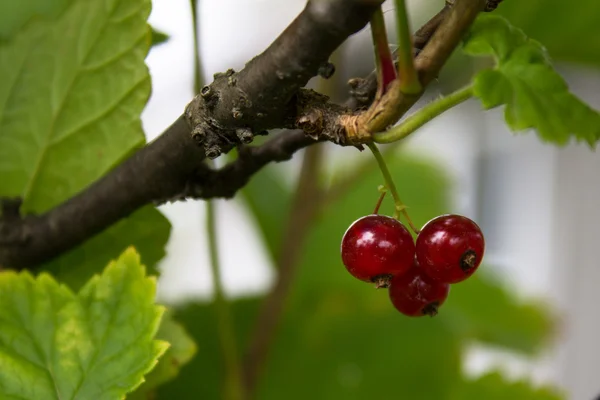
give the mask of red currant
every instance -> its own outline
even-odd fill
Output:
[[[429,221],[420,232],[416,241],[416,257],[421,268],[431,278],[444,283],[457,283],[466,279],[474,273],[482,261],[485,244],[483,234],[475,222],[463,216],[455,215],[443,215]]]
[[[423,273],[415,261],[415,265],[406,274],[393,277],[390,282],[389,291],[390,298],[395,308],[402,313],[408,316],[417,317],[426,315],[433,316],[437,314],[439,308],[445,301],[449,293],[450,288],[449,284],[438,282],[433,280]]]
[[[392,276],[405,273],[412,265],[415,253],[415,247],[413,239],[410,233],[400,222],[393,218],[380,215],[369,215],[356,220],[346,231],[342,240],[341,249],[342,260],[348,271],[355,277],[364,281],[376,283],[377,287],[387,287],[389,280]]]

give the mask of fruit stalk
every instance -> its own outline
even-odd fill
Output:
[[[241,369],[229,303],[224,293],[220,271],[220,262],[218,253],[214,201],[210,200],[206,202],[208,243],[213,286],[214,288],[214,304],[216,309],[218,321],[218,334],[221,345],[225,365],[226,377],[224,384],[224,398],[228,400],[245,400],[244,387],[242,380]]]
[[[387,189],[390,191],[394,199],[395,204],[395,208],[394,217],[398,219],[400,212],[404,216],[412,230],[417,234],[419,233],[419,230],[415,227],[406,210],[406,206],[400,198],[390,173],[385,161],[382,156],[377,147],[374,143],[368,143],[367,145],[373,154],[376,160],[384,178]]]
[[[378,214],[380,207],[387,193],[387,191],[384,187],[383,190],[381,190],[380,196],[378,200],[374,209],[373,214]]]

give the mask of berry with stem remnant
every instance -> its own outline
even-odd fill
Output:
[[[397,219],[380,215],[368,215],[357,220],[348,228],[342,240],[341,249],[342,261],[349,272],[355,277],[361,280],[375,283],[378,288],[387,287],[391,276],[405,273],[412,265],[415,254],[415,246],[411,234]]]
[[[483,259],[485,244],[483,235],[478,225],[467,217],[456,215],[443,215],[429,221],[422,229],[416,240],[416,257],[423,271],[433,279],[445,283],[457,283],[466,279],[476,271]]]
[[[406,274],[396,276],[390,281],[389,294],[392,303],[396,309],[405,315],[413,317],[425,316],[426,315],[433,316],[437,315],[439,307],[445,302],[450,290],[449,284],[438,282],[433,280],[423,273],[415,261],[414,265]]]

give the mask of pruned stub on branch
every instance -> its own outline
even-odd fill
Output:
[[[203,146],[207,158],[213,159],[228,151],[238,144],[246,144],[251,143],[256,135],[263,135],[267,133],[265,129],[261,129],[262,121],[267,116],[264,112],[256,111],[253,103],[243,89],[237,85],[237,75],[232,68],[223,73],[214,74],[214,81],[209,85],[204,86],[199,94],[187,106],[185,112],[186,120],[192,128],[191,136],[197,144]]]
[[[207,157],[214,158],[240,144],[250,143],[254,137],[269,129],[302,128],[313,137],[318,137],[342,144],[343,140],[333,123],[333,115],[346,112],[345,108],[328,103],[328,99],[302,89],[314,76],[331,77],[335,69],[328,60],[334,50],[340,46],[350,35],[359,31],[368,23],[370,15],[382,4],[383,0],[366,0],[337,1],[309,1],[303,11],[265,51],[248,62],[241,71],[228,70],[224,73],[215,74],[213,82],[203,88],[186,108],[185,117],[191,129],[192,138],[203,148]],[[322,129],[316,129],[322,123]]]
[[[254,104],[245,92],[237,83],[237,74],[231,69],[223,73],[215,74],[213,83],[203,87],[200,94],[193,99],[186,108],[185,116],[188,123],[192,128],[191,135],[195,142],[203,147],[207,157],[213,159],[239,145],[251,143],[256,135],[266,135],[268,129],[278,128],[301,129],[313,140],[327,140],[340,145],[353,144],[346,140],[347,134],[344,125],[340,123],[340,116],[352,116],[353,112],[349,108],[329,102],[329,97],[309,89],[300,89],[287,104],[285,112],[272,115]]]

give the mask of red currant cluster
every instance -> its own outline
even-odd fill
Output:
[[[395,218],[374,214],[357,219],[348,229],[342,238],[341,251],[343,263],[353,276],[364,281],[375,283],[378,288],[389,288],[390,298],[393,304],[401,313],[410,316],[436,315],[439,308],[447,298],[451,284],[461,282],[473,274],[480,264],[484,253],[484,237],[479,227],[471,219],[457,215],[443,215],[430,220],[417,235],[416,244],[407,228]]]

